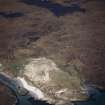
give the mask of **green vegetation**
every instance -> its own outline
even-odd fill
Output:
[[[19,75],[21,70],[23,69],[23,64],[20,62],[10,62],[8,63],[4,63],[2,69],[1,67],[1,72],[7,73],[9,75],[15,77]]]
[[[13,63],[9,65],[12,73],[15,75],[13,76],[17,76],[22,68],[24,67],[22,66],[24,65],[20,64]]]

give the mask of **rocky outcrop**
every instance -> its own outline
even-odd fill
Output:
[[[25,77],[29,84],[30,84],[38,88],[43,92],[45,96],[44,96],[43,100],[47,100],[50,103],[61,104],[61,105],[67,102],[72,101],[78,100],[82,100],[87,98],[86,94],[82,86],[81,85],[81,80],[78,75],[79,75],[76,70],[72,71],[75,73],[72,75],[71,75],[67,72],[65,72],[59,68],[57,66],[53,61],[44,57],[37,58],[29,59],[28,63],[25,66],[23,72],[23,77]]]

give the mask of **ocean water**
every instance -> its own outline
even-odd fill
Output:
[[[16,101],[16,105],[52,105],[47,103],[47,102],[39,100],[36,100],[31,96],[27,94],[26,95],[27,91],[25,92],[23,93],[25,94],[20,94],[19,95],[19,90],[14,82],[16,81],[13,81],[9,78],[4,75],[0,74],[0,82],[4,84],[11,89],[12,93],[14,93],[15,97],[16,95],[17,100]],[[22,91],[20,91],[20,92],[24,92]]]
[[[89,94],[90,95],[88,100],[82,101],[74,102],[73,101],[74,105],[105,105],[105,90],[102,90],[94,88],[91,87],[91,91],[90,89]]]

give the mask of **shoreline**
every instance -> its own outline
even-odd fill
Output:
[[[44,97],[44,93],[39,89],[33,86],[28,84],[28,82],[23,78],[25,77],[18,77],[16,78],[17,86],[18,84],[20,88],[26,89],[29,93],[29,95],[33,97],[35,99],[42,99],[43,101]]]

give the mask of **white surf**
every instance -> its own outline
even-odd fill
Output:
[[[29,90],[29,93],[33,98],[38,99],[43,99],[44,97],[44,93],[39,89],[33,86],[29,85],[25,79],[23,78],[25,77],[17,77],[16,80],[20,86],[20,87],[25,88],[28,92]]]

